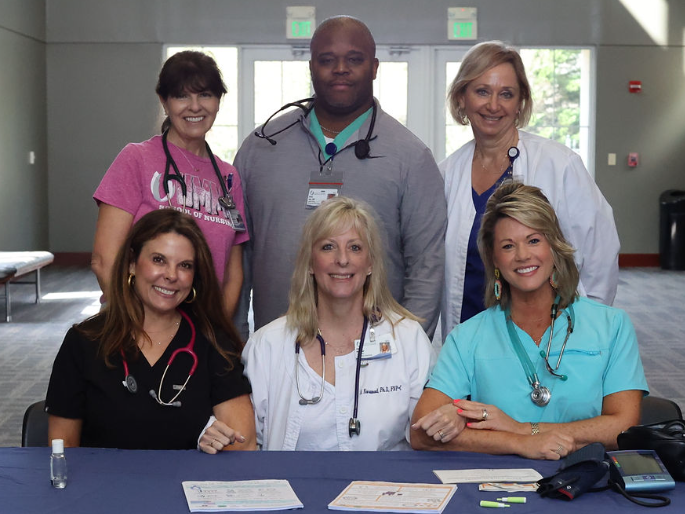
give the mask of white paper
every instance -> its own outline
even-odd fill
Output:
[[[287,480],[255,480],[251,481],[212,481],[182,482],[184,491],[190,512],[252,511],[282,510],[298,508],[303,508],[303,504],[299,500]]]
[[[442,512],[456,490],[458,486],[450,485],[354,481],[332,502],[327,507],[332,510],[386,512],[437,513]]]
[[[434,472],[443,484],[466,483],[497,482],[536,482],[544,478],[537,471],[531,468],[518,468],[514,469],[477,469],[455,470],[434,470]]]

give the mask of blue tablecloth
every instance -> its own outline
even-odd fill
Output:
[[[86,514],[189,513],[181,482],[191,480],[287,479],[304,505],[304,512],[326,512],[328,504],[353,480],[439,483],[432,470],[439,469],[508,468],[532,467],[545,476],[553,474],[559,462],[531,461],[512,456],[492,456],[472,453],[424,452],[227,452],[212,456],[195,451],[142,451],[78,448],[66,450],[69,472],[67,489],[52,489],[49,479],[49,448],[0,448],[0,512],[11,514],[55,514],[59,513]],[[528,503],[512,506],[506,511],[510,514],[543,513],[620,513],[645,512],[644,508],[633,504],[615,492],[605,491],[583,495],[572,502],[540,498],[537,494],[527,493]],[[499,494],[479,492],[477,484],[461,484],[444,513],[468,513],[480,511],[479,500],[494,500]],[[685,483],[677,483],[676,490],[664,493],[672,499],[672,504],[660,512],[682,512],[685,507]]]

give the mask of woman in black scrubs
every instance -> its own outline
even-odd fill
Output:
[[[223,314],[222,299],[208,246],[193,218],[172,209],[162,209],[147,214],[136,223],[118,253],[111,278],[109,301],[104,311],[70,329],[55,360],[47,394],[46,409],[49,414],[49,439],[63,438],[66,446],[79,446],[154,449],[200,449],[211,454],[223,449],[255,449],[254,415],[249,395],[251,390],[240,361],[242,344],[234,328]]]

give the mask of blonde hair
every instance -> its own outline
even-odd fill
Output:
[[[312,261],[312,249],[316,242],[330,236],[354,229],[367,246],[372,266],[372,272],[366,279],[363,290],[363,314],[373,322],[378,322],[384,315],[393,325],[404,318],[421,321],[399,304],[393,297],[387,285],[383,247],[379,229],[369,206],[363,202],[345,197],[335,197],[322,203],[308,219],[304,226],[289,293],[289,307],[286,315],[288,328],[298,334],[297,339],[301,345],[309,344],[317,334],[318,324],[316,280],[310,272]]]
[[[484,264],[486,276],[484,304],[487,308],[499,303],[503,309],[510,307],[511,297],[509,284],[502,278],[501,299],[497,302],[494,292],[494,233],[496,224],[500,219],[508,217],[543,234],[551,248],[558,287],[555,289],[560,298],[560,308],[562,309],[571,304],[577,295],[577,288],[579,281],[579,273],[573,257],[574,250],[564,237],[554,210],[548,200],[539,188],[514,181],[505,181],[492,195],[488,200],[478,236],[478,246],[481,258]]]
[[[477,44],[466,53],[456,76],[450,85],[447,97],[451,114],[455,121],[462,125],[468,125],[469,121],[464,111],[459,104],[459,100],[463,98],[466,89],[470,83],[492,68],[501,64],[508,63],[512,65],[516,74],[520,93],[520,99],[519,112],[515,123],[516,127],[525,127],[530,119],[532,113],[533,105],[530,86],[527,79],[524,66],[519,53],[512,47],[507,45],[500,41],[489,41]]]

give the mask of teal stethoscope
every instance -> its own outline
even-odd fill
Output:
[[[551,391],[546,387],[541,385],[540,380],[534,367],[516,332],[509,308],[504,313],[506,320],[506,324],[510,339],[518,357],[526,372],[527,379],[533,390],[530,395],[532,402],[536,405],[542,407],[546,406],[549,402],[551,398]],[[546,351],[540,350],[540,355],[544,358],[547,371],[552,375],[564,381],[568,379],[567,375],[556,373],[560,365],[567,342],[574,328],[575,320],[573,306],[569,304],[566,315],[567,319],[567,330],[555,368],[552,368],[549,362],[549,358],[554,331],[555,320],[557,316],[560,297],[557,295],[551,307],[551,320],[550,333],[547,345]]]

